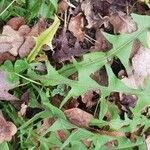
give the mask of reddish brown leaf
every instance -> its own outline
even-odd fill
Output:
[[[61,0],[58,5],[58,13],[64,13],[68,8],[69,7],[67,3],[67,0]]]
[[[66,142],[64,141],[68,138],[67,137],[66,133],[62,130],[58,130],[57,132],[56,130],[56,137],[62,142]]]
[[[16,127],[12,122],[6,121],[2,115],[0,115],[0,143],[3,143],[5,141],[10,141],[11,140],[13,135],[15,135],[16,131],[17,133],[17,128]]]
[[[7,23],[7,25],[11,26],[14,30],[18,30],[23,24],[24,26],[26,22],[24,18],[22,17],[13,17],[15,18],[11,18]]]
[[[16,58],[8,52],[4,52],[6,53],[0,54],[0,64],[7,60],[14,61],[15,61]]]
[[[88,127],[90,122],[93,118],[93,115],[90,114],[78,108],[74,108],[66,110],[64,112],[69,121],[74,124],[80,127]]]

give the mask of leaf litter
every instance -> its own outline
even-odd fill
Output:
[[[20,17],[11,18],[3,28],[0,38],[0,64],[8,60],[14,61],[21,58],[25,58],[23,65],[19,64],[22,69],[10,71],[14,78],[20,78],[14,83],[8,80],[10,70],[4,70],[4,65],[0,71],[0,98],[2,102],[9,101],[15,107],[18,112],[18,118],[32,118],[21,126],[22,130],[26,127],[31,127],[34,133],[29,135],[29,139],[34,139],[35,146],[40,148],[57,149],[67,147],[73,148],[76,144],[82,146],[86,149],[96,147],[96,149],[104,149],[108,148],[112,149],[127,148],[124,144],[126,141],[130,147],[134,147],[141,146],[143,149],[145,139],[148,147],[149,145],[149,137],[144,139],[143,137],[149,128],[149,118],[147,118],[150,109],[144,107],[149,106],[149,96],[146,95],[149,89],[148,81],[150,60],[149,57],[149,31],[147,37],[147,45],[145,42],[146,28],[149,27],[149,22],[144,25],[139,22],[143,21],[141,16],[131,15],[132,12],[147,15],[147,6],[144,2],[132,0],[121,1],[115,0],[87,0],[76,2],[69,2],[65,0],[60,0],[58,6],[58,11],[59,19],[55,16],[54,22],[51,24],[43,18],[39,18],[38,22],[32,27],[28,26],[24,18]],[[1,133],[0,137],[3,137],[1,141],[10,141],[16,132],[16,128],[14,124],[7,122],[2,116],[3,127],[7,126],[11,133]],[[52,138],[53,146],[46,142],[48,136]],[[24,66],[26,62],[30,63],[28,67]],[[142,115],[143,110],[147,115]],[[41,139],[47,144],[42,144]],[[22,88],[18,91],[18,86]],[[42,116],[37,118],[38,114]],[[136,42],[137,38],[140,42]],[[36,89],[40,88],[40,92]],[[57,109],[60,105],[61,109]],[[144,94],[141,94],[141,89]]]

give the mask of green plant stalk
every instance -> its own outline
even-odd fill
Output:
[[[14,0],[3,10],[0,14],[1,17],[12,5],[16,0]]]

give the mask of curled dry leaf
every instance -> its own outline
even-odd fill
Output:
[[[77,39],[78,41],[82,41],[83,43],[84,37],[84,32],[82,31],[83,25],[84,27],[83,22],[83,17],[81,13],[80,13],[76,16],[71,18],[70,22],[69,23],[68,28],[74,35]]]
[[[88,127],[88,126],[90,122],[93,118],[93,115],[90,114],[78,108],[73,108],[71,109],[65,110],[64,112],[69,121],[74,124],[80,127]]]
[[[6,72],[2,71],[0,71],[0,100],[5,100],[9,101],[18,100],[18,98],[8,93],[8,91],[16,87],[19,83],[19,81],[15,83],[12,83],[8,81]]]
[[[6,121],[4,117],[1,115],[0,116],[0,143],[3,143],[5,141],[10,141],[11,140],[13,135],[15,135],[16,131],[17,133],[17,128],[16,127],[12,122]]]
[[[126,33],[131,33],[137,30],[137,26],[136,24],[131,17],[120,11],[113,13],[110,15],[110,19],[109,20],[111,24],[112,24],[114,28],[114,32],[117,33],[123,34]]]
[[[13,17],[15,18],[11,18],[7,23],[7,25],[11,26],[14,30],[18,30],[23,24],[24,26],[26,22],[24,18],[22,17]]]

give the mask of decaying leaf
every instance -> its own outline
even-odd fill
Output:
[[[77,39],[78,40],[83,42],[84,38],[84,32],[82,31],[83,25],[84,27],[83,21],[83,17],[81,13],[80,13],[76,16],[71,18],[70,22],[69,23],[68,28],[74,35]]]
[[[66,11],[67,10],[69,6],[67,2],[67,0],[61,0],[58,5],[58,13],[62,13]]]
[[[65,142],[67,138],[67,136],[64,130],[60,130],[56,131],[56,136],[61,142]]]
[[[11,140],[13,135],[15,135],[16,131],[17,133],[17,128],[16,127],[12,122],[6,121],[4,117],[1,115],[0,116],[0,143],[3,143],[5,141],[10,141]]]
[[[7,25],[11,26],[14,30],[18,30],[23,24],[24,26],[26,22],[24,18],[22,17],[13,17],[15,18],[11,18],[7,23]]]
[[[82,99],[82,102],[85,103],[87,108],[91,108],[93,106],[97,103],[97,100],[92,98],[94,98],[94,91],[90,90],[91,91],[88,91],[85,93],[81,95]]]
[[[6,53],[0,54],[0,63],[1,65],[4,61],[8,60],[13,61],[15,61],[15,57],[8,52],[4,52]]]
[[[53,118],[45,118],[44,120],[43,118],[43,123],[41,128],[38,132],[41,136],[51,125],[52,127],[52,125],[55,121],[55,119]]]
[[[24,38],[20,35],[18,31],[15,31],[15,30],[11,28],[11,26],[6,25],[3,27],[3,31],[1,36],[0,37],[0,54],[7,52],[11,53],[12,55],[16,56],[18,55],[18,51],[20,47],[24,41]]]
[[[94,25],[98,22],[94,20],[93,17],[93,12],[91,2],[91,0],[86,0],[81,3],[81,8],[85,15],[88,23],[87,28],[90,28],[94,26]]]
[[[71,109],[65,110],[64,112],[69,121],[74,124],[80,127],[88,127],[88,126],[90,122],[93,118],[93,115],[90,114],[78,108],[73,108]]]
[[[10,83],[12,82],[8,81],[7,77],[7,73],[3,71],[0,71],[0,100],[5,100],[9,101],[18,100],[18,98],[8,93],[8,91],[16,87],[19,83],[19,81],[15,83]]]
[[[110,19],[109,20],[112,25],[113,25],[114,29],[114,33],[118,33],[122,34],[127,33],[131,33],[137,30],[137,26],[136,24],[131,17],[120,11],[119,11],[115,13],[113,13],[110,15]]]
[[[126,106],[129,107],[135,107],[137,101],[137,97],[134,95],[128,95],[120,93],[119,95],[120,97],[121,104]]]
[[[25,24],[24,26],[25,22],[23,18],[13,18],[9,21],[8,21],[7,25],[4,26],[3,29],[2,35],[0,37],[0,53],[2,54],[7,52],[13,55],[13,56],[17,56],[19,54],[20,57],[24,57],[28,55],[28,54],[34,46],[35,45],[35,41],[34,37],[36,37],[45,29],[46,23],[44,19],[42,18],[41,17],[37,23],[37,24],[30,29],[30,27],[26,25]]]
[[[105,51],[103,52],[110,50],[112,48],[112,44],[108,41],[107,40],[101,32],[102,31],[96,30],[96,32],[95,37],[96,35],[95,49],[97,51]]]

